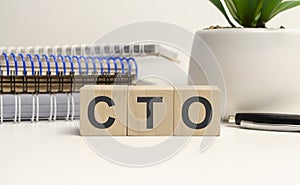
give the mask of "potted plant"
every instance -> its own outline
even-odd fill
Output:
[[[210,2],[218,8],[228,21],[231,27],[214,27],[196,32],[196,36],[200,37],[210,48],[215,55],[218,61],[224,77],[226,88],[226,107],[225,116],[238,112],[273,112],[296,113],[300,112],[300,30],[290,30],[282,27],[278,28],[267,28],[266,23],[280,13],[284,11],[300,5],[300,1],[264,0],[225,0],[221,2],[220,0],[210,0]],[[199,77],[195,80],[199,72],[191,64],[190,69],[190,75],[196,83],[203,83],[203,79]]]

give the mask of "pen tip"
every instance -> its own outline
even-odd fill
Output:
[[[235,123],[235,116],[229,115],[231,116],[228,116],[227,122],[230,123]]]

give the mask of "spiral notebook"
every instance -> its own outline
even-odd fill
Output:
[[[172,60],[176,60],[176,54],[156,44],[133,44],[129,45],[113,44],[108,45],[94,46],[80,45],[82,46],[73,45],[75,46],[38,47],[0,48],[0,122],[9,121],[19,122],[27,120],[34,121],[45,120],[54,121],[58,119],[73,120],[79,118],[79,89],[83,86],[89,84],[104,84],[108,85],[113,84],[120,85],[129,84],[134,84],[138,77],[138,68],[136,60],[137,57],[160,56]]]

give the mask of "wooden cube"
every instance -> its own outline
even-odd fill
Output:
[[[188,86],[184,87],[175,87],[174,90],[174,136],[216,136],[220,135],[220,122],[221,124],[220,116],[221,98],[221,94],[220,90],[216,87],[208,86]]]
[[[155,86],[131,86],[128,91],[128,136],[166,136],[173,135],[173,87]]]
[[[107,135],[118,136],[127,136],[127,92],[128,86],[120,86],[98,85],[86,85],[80,89],[80,134],[84,136],[103,136]]]

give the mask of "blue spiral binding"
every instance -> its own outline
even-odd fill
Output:
[[[86,76],[89,72],[89,68],[87,58],[85,56],[81,56],[79,57],[80,61],[82,59],[84,59],[84,61],[86,65]]]
[[[93,58],[95,59],[94,60],[98,59],[99,60],[100,68],[100,74],[103,75],[104,73],[103,65],[102,60],[103,59],[99,56],[97,56]]]
[[[111,70],[111,60],[113,60],[115,72],[117,74],[119,69],[118,68],[118,62],[120,62],[122,70],[122,74],[126,73],[125,72],[125,67],[124,62],[126,62],[128,66],[128,72],[131,73],[132,71],[132,63],[135,65],[136,79],[138,75],[138,66],[136,60],[133,58],[129,58],[123,57],[125,58],[115,57],[102,57],[98,56],[94,57],[89,56],[87,57],[83,56],[77,57],[79,56],[72,56],[72,57],[68,55],[64,56],[60,55],[56,56],[52,54],[48,57],[47,55],[43,54],[42,57],[40,55],[36,54],[32,55],[33,54],[27,54],[25,55],[21,53],[17,55],[21,58],[23,66],[23,72],[26,77],[27,73],[26,60],[25,58],[28,57],[30,61],[32,70],[32,75],[35,75],[35,71],[34,58],[32,57],[36,57],[39,63],[39,68],[40,74],[41,76],[43,71],[42,62],[41,58],[45,58],[45,59],[47,63],[48,72],[50,73],[51,71],[51,67],[49,57],[53,58],[55,65],[56,71],[56,75],[60,74],[59,73],[59,67],[57,58],[61,60],[63,64],[63,72],[65,76],[67,70],[66,67],[66,59],[68,59],[70,63],[71,67],[71,71],[74,72],[74,66],[73,59],[76,59],[78,64],[79,74],[82,74],[81,67],[81,60],[84,60],[86,67],[86,74],[90,73],[89,72],[89,60],[91,60],[93,64],[93,72],[97,74],[97,69],[96,60],[99,60],[100,68],[100,72],[103,76],[104,73],[103,60],[105,60],[107,65],[107,73],[110,74]],[[2,53],[3,57],[5,58],[7,75],[10,75],[10,69],[9,58],[7,54],[8,53]],[[15,74],[18,75],[18,61],[16,56],[13,52],[9,55],[13,58],[15,66]],[[0,69],[1,71],[1,67],[0,65]]]
[[[47,67],[49,75],[51,72],[51,68],[49,59],[47,55],[45,54],[43,54],[42,57],[45,58],[45,59],[47,63]]]
[[[130,61],[133,61],[135,66],[136,72],[136,78],[138,78],[138,66],[135,59],[133,58],[128,58],[128,62],[130,63]]]
[[[67,55],[64,57],[67,58],[69,60],[71,67],[71,72],[74,73],[74,66],[71,56]]]
[[[113,59],[115,72],[117,75],[118,71],[118,67],[116,61],[114,57],[109,57],[107,60],[109,63],[111,59],[112,61]]]
[[[30,54],[25,55],[28,57],[31,63],[32,72],[32,76],[34,76],[35,71],[34,70],[34,62],[32,58],[32,55]]]
[[[128,68],[129,74],[131,74],[131,65],[128,59],[128,58],[125,57],[121,59],[123,64],[123,61],[126,61]]]
[[[66,73],[66,64],[63,56],[62,55],[58,55],[57,58],[60,58],[63,64],[63,70],[65,76]]]
[[[25,77],[27,74],[26,66],[26,62],[23,54],[21,52],[19,55],[22,61],[23,67],[23,71]]]
[[[11,55],[14,61],[15,67],[15,72],[17,76],[18,74],[18,62],[14,53],[11,53]]]
[[[76,56],[72,56],[72,60],[73,58],[77,60],[79,73],[79,74],[83,73],[81,71],[81,64],[79,58]]]
[[[54,58],[53,59],[55,63],[56,73],[56,75],[59,75],[58,67],[58,63],[56,59],[56,56],[52,54],[51,56],[50,54],[50,58]]]
[[[40,56],[37,54],[33,55],[36,57],[39,63],[40,75],[42,75],[42,63],[40,59]]]
[[[6,61],[6,63],[7,75],[9,76],[10,69],[9,60],[6,53],[2,53],[2,54],[4,57]]]
[[[101,58],[105,60],[106,60],[107,66],[108,68],[107,73],[110,74],[111,67],[110,69],[110,64],[109,60],[105,57]]]
[[[88,55],[87,60],[91,60],[93,64],[94,73],[97,73],[96,66],[96,64],[94,58],[90,56],[89,57]]]
[[[119,60],[121,65],[122,70],[122,74],[124,74],[125,73],[124,64],[122,61],[123,60],[119,57],[117,57],[116,56],[115,61]]]

